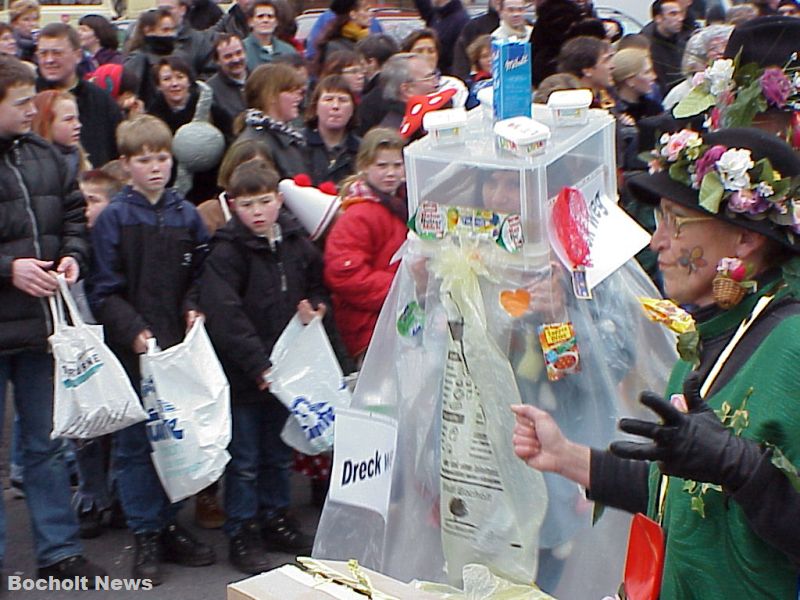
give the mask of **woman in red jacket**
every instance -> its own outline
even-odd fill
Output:
[[[324,258],[324,281],[332,292],[335,320],[348,351],[359,364],[367,348],[385,298],[386,298],[399,263],[390,264],[391,259],[406,238],[407,207],[405,197],[405,175],[402,155],[403,141],[395,131],[378,127],[369,131],[363,139],[356,160],[357,174],[344,183],[342,193],[344,211],[332,228],[326,242]]]

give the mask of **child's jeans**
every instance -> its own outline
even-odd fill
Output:
[[[180,503],[171,503],[163,488],[151,459],[151,447],[147,435],[144,421],[115,432],[112,456],[112,467],[114,471],[118,495],[130,530],[135,534],[158,531],[175,522]]]
[[[282,442],[280,435],[288,414],[285,408],[273,397],[263,403],[253,404],[232,404],[232,438],[228,448],[231,458],[225,473],[225,510],[228,517],[223,529],[230,536],[237,534],[243,522],[255,519],[266,520],[287,509],[290,501],[289,474],[293,456],[293,450]]]

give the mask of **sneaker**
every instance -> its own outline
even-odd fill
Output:
[[[62,560],[49,566],[39,568],[37,572],[37,578],[42,579],[47,579],[52,576],[55,579],[64,580],[85,577],[88,589],[95,589],[95,577],[105,577],[107,574],[106,570],[99,566],[92,563],[79,554]]]
[[[163,583],[163,573],[161,567],[162,556],[161,537],[160,532],[146,532],[134,535],[135,545],[134,564],[132,572],[133,579],[149,579],[154,587]]]
[[[268,550],[276,550],[296,554],[310,554],[313,544],[313,537],[301,532],[297,521],[285,513],[280,513],[265,522],[262,527],[262,537]]]
[[[164,560],[185,566],[199,567],[213,564],[216,559],[215,554],[212,548],[196,539],[185,528],[173,523],[162,530],[161,539]]]
[[[243,523],[238,533],[230,538],[229,553],[229,559],[233,567],[245,574],[254,575],[267,571],[276,566],[267,556],[264,550],[260,535],[259,525],[253,521]]]
[[[83,539],[92,539],[101,535],[103,531],[102,520],[102,512],[98,510],[94,505],[89,511],[79,512],[77,516],[79,524],[79,536]]]
[[[219,503],[215,491],[203,490],[196,495],[195,500],[195,522],[197,526],[206,529],[220,529],[224,524],[226,519],[226,515]]]

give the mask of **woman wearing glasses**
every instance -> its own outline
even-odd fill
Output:
[[[464,107],[468,96],[468,91],[465,83],[459,78],[448,75],[442,75],[438,67],[440,55],[440,45],[436,31],[427,28],[414,31],[405,38],[401,46],[401,52],[406,52],[414,54],[426,59],[436,75],[438,87],[436,91],[442,91],[453,88],[456,92],[452,100],[453,107]]]
[[[547,413],[529,406],[516,406],[515,452],[533,468],[562,475],[583,485],[592,500],[632,512],[645,513],[664,528],[664,553],[654,553],[651,564],[664,560],[660,599],[796,598],[800,549],[800,494],[795,484],[800,457],[800,382],[795,374],[800,352],[800,306],[797,273],[800,250],[800,157],[776,137],[755,129],[726,129],[703,137],[687,130],[662,138],[649,173],[630,181],[639,200],[657,206],[658,225],[652,240],[668,297],[690,310],[697,330],[679,337],[680,361],[675,365],[664,397],[644,391],[640,401],[659,416],[659,422],[623,418],[619,428],[646,440],[615,442],[607,452],[568,441]]]

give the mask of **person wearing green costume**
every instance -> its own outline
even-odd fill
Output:
[[[660,600],[797,599],[800,564],[800,486],[796,465],[800,465],[800,306],[800,157],[778,137],[762,131],[743,127],[702,135],[686,130],[660,138],[649,173],[631,180],[637,199],[655,205],[658,225],[650,245],[657,254],[668,297],[690,310],[699,335],[683,334],[679,348],[682,359],[675,365],[664,397],[644,391],[639,400],[659,417],[659,422],[622,418],[619,428],[647,441],[619,441],[602,451],[568,441],[549,414],[532,406],[513,406],[517,419],[513,440],[516,454],[532,468],[560,474],[584,486],[590,500],[660,520],[666,539]],[[737,301],[721,291],[733,282],[750,292]]]

